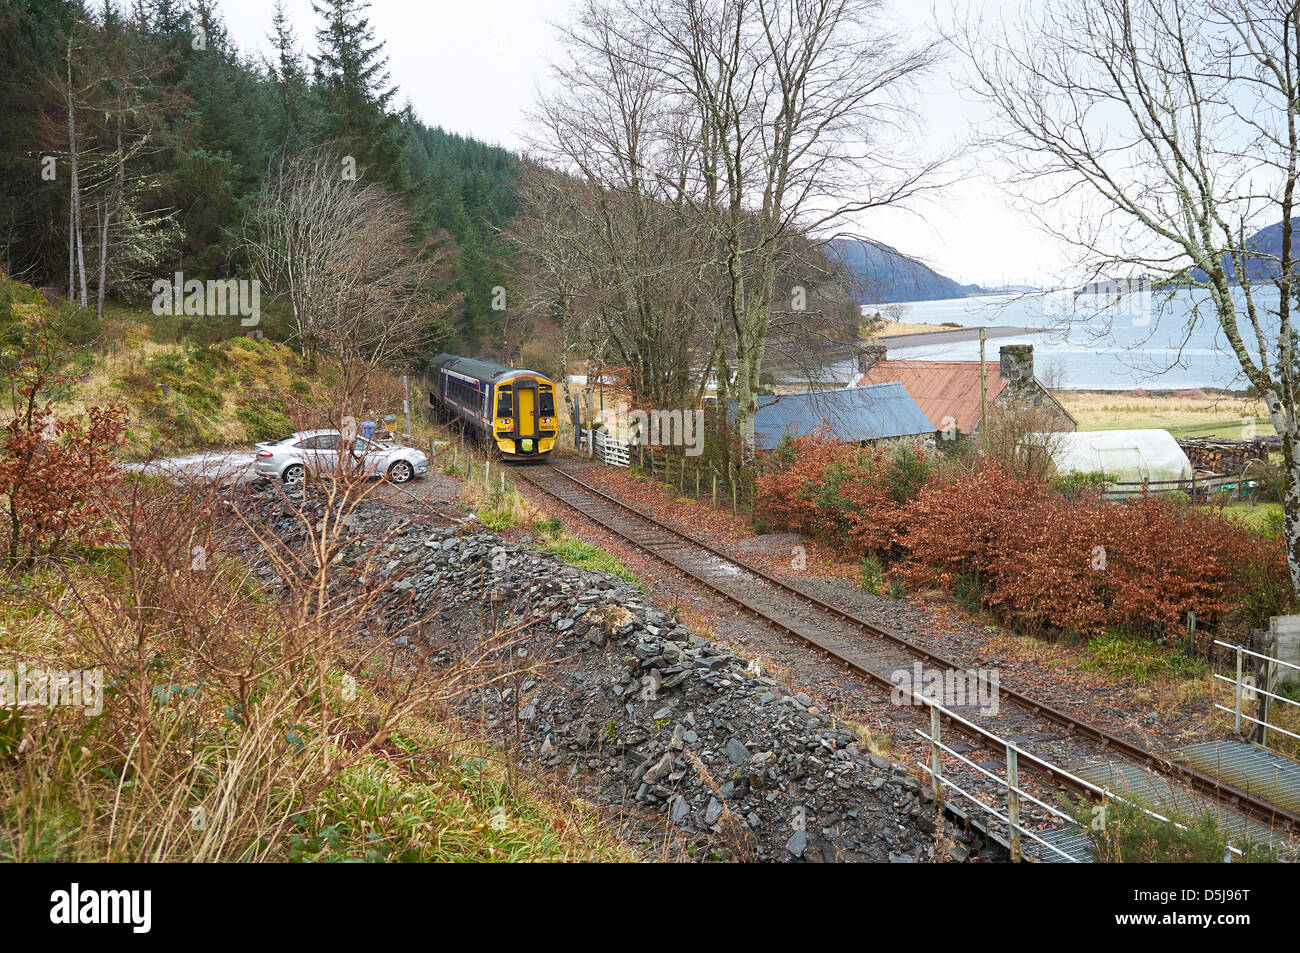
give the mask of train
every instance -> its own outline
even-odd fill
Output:
[[[482,441],[496,448],[506,459],[539,460],[548,458],[554,449],[558,431],[556,384],[540,372],[444,353],[434,358],[424,376],[430,414],[436,418],[457,420]]]

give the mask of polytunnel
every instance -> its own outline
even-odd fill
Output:
[[[1194,474],[1189,458],[1167,430],[1145,429],[1141,430],[1087,431],[1033,435],[1046,446],[1059,474],[1105,472],[1112,482],[1125,483],[1149,482],[1154,483],[1190,480]]]

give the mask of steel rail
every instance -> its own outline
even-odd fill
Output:
[[[1108,731],[998,683],[999,697],[1029,712],[1121,754],[1143,767],[1174,778],[1266,826],[1285,825],[1293,834],[1300,831],[1300,816],[1192,767],[1173,762]],[[922,660],[960,673],[968,669],[856,614],[829,603],[796,584],[777,578],[760,568],[667,525],[660,520],[582,480],[552,463],[536,468],[560,476],[602,502],[625,512],[676,538],[746,572],[829,615],[910,652]],[[887,688],[897,687],[888,678],[863,666],[817,638],[786,623],[756,605],[729,592],[702,574],[656,550],[653,543],[642,540],[560,495],[531,472],[532,467],[515,469],[526,481],[644,551],[688,575],[735,604],[858,675]],[[1032,766],[1039,773],[1047,775],[1058,785],[1085,794],[1071,774],[1046,762]],[[949,724],[964,735],[982,742],[996,736],[945,717]]]

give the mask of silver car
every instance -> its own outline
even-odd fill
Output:
[[[339,430],[313,430],[296,433],[280,441],[256,444],[255,470],[262,477],[281,480],[288,487],[300,486],[309,472],[327,475],[338,470],[344,439]],[[426,473],[429,461],[421,450],[401,445],[380,443],[358,435],[352,439],[350,451],[355,462],[370,476],[386,478],[394,483],[403,484]]]

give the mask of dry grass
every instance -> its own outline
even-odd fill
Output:
[[[883,321],[868,331],[864,328],[863,337],[882,338],[946,331],[958,330],[958,328],[926,323],[893,322]]]
[[[852,729],[866,749],[873,754],[897,762],[901,762],[901,756],[895,751],[892,736],[877,727],[853,721],[837,712],[835,717],[839,723]]]
[[[1171,430],[1177,436],[1215,436],[1239,439],[1243,436],[1243,420],[1254,420],[1257,435],[1268,435],[1275,432],[1262,401],[1211,394],[1205,398],[1178,397],[1171,395],[1134,396],[1128,393],[1062,390],[1055,395],[1078,422],[1080,430],[1155,429]]]
[[[54,403],[59,416],[83,416],[89,407],[121,402],[129,412],[127,459],[144,459],[159,455],[176,455],[204,449],[248,445],[259,440],[287,435],[289,422],[306,406],[318,406],[350,373],[326,358],[309,367],[291,346],[239,335],[203,346],[174,337],[147,309],[116,305],[109,309],[94,344],[82,349],[75,360],[81,371],[72,391]],[[375,420],[382,431],[384,416],[395,414],[397,434],[404,434],[401,376],[372,370],[367,373],[368,400],[353,413],[359,419]],[[415,441],[422,444],[437,433],[420,411],[423,398],[413,381],[411,390],[412,428]]]
[[[342,475],[318,487],[307,506],[285,496],[291,531],[260,518],[255,503],[224,504],[206,489],[135,480],[110,510],[115,546],[9,581],[0,595],[1,667],[14,671],[20,663],[103,673],[102,712],[69,705],[19,708],[0,718],[0,859],[101,861],[308,860],[613,860],[634,858],[590,807],[557,786],[520,778],[487,742],[468,737],[447,715],[451,701],[502,678],[493,659],[512,652],[508,633],[490,633],[449,665],[431,668],[424,648],[436,607],[382,627],[390,637],[364,637],[400,575],[380,573],[381,551],[392,532],[365,535],[374,556],[341,560],[356,541],[350,521],[376,484]]]

